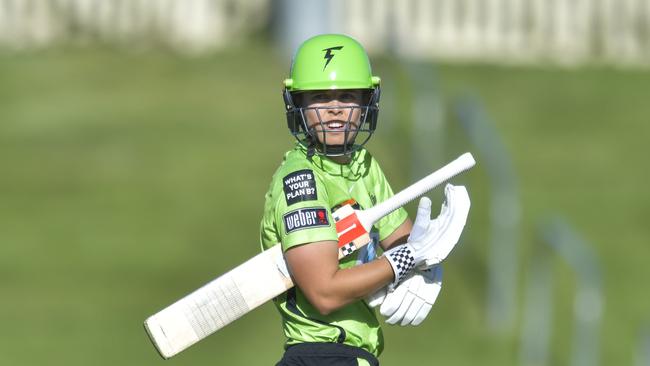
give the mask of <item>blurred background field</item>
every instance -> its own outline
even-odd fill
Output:
[[[258,252],[258,228],[264,194],[284,152],[294,144],[285,123],[279,85],[288,71],[290,53],[281,51],[264,32],[221,48],[189,55],[158,46],[131,48],[93,42],[66,42],[18,51],[10,47],[0,50],[0,293],[0,364],[13,365],[126,365],[273,364],[281,357],[283,340],[279,316],[269,303],[168,362],[158,357],[140,324],[150,314]],[[560,214],[586,240],[601,267],[604,305],[594,352],[602,365],[645,365],[650,327],[650,297],[647,286],[650,230],[645,222],[650,213],[648,154],[650,74],[644,66],[625,67],[596,62],[568,68],[544,61],[520,64],[430,59],[417,61],[418,67],[434,76],[438,116],[443,126],[429,170],[465,151],[474,151],[479,165],[456,182],[467,184],[474,204],[464,241],[445,266],[444,289],[428,320],[418,328],[384,327],[387,342],[381,364],[514,365],[522,363],[523,302],[530,268],[542,254],[549,257],[553,274],[548,365],[572,365],[576,277],[569,265],[540,242],[539,225],[547,217]],[[494,329],[486,319],[491,200],[489,174],[480,154],[460,124],[454,108],[468,95],[480,101],[512,161],[518,182],[521,217],[517,242],[517,305],[512,328]],[[383,166],[395,189],[405,186],[419,174],[413,171],[413,139],[419,132],[414,122],[412,61],[379,52],[372,55],[374,71],[383,78],[383,90],[379,130],[368,146]],[[440,189],[431,195],[440,201]]]

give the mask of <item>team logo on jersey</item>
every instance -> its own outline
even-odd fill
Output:
[[[283,188],[286,200],[288,206],[298,202],[313,200],[317,200],[317,193],[314,175],[312,170],[306,169],[304,170],[299,170],[287,175],[283,179]]]
[[[288,234],[295,231],[308,228],[321,227],[325,227],[330,226],[326,209],[321,207],[311,207],[309,208],[302,208],[291,211],[283,215],[283,219],[285,227],[285,232]]]

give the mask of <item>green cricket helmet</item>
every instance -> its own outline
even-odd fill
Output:
[[[317,35],[305,41],[297,50],[293,58],[289,78],[284,80],[284,90],[283,95],[286,108],[286,116],[289,129],[296,139],[308,149],[309,155],[317,153],[329,156],[349,155],[363,147],[375,131],[379,109],[378,105],[380,94],[380,78],[372,75],[371,68],[366,51],[357,41],[345,35],[333,34]],[[342,90],[362,90],[362,102],[359,106],[345,107],[320,107],[310,108],[300,104],[301,94],[306,92],[328,90]],[[344,129],[345,135],[343,144],[327,144],[327,134],[342,131],[328,129],[320,116],[324,109],[349,109]],[[318,139],[316,129],[317,123],[310,127],[305,116],[307,110],[316,110],[321,129],[322,142]],[[360,116],[358,121],[351,121],[353,114]],[[353,113],[353,109],[358,109],[360,113]]]

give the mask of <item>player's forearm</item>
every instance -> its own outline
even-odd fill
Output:
[[[388,261],[382,257],[369,263],[349,268],[337,270],[318,292],[315,299],[318,305],[314,304],[321,313],[326,314],[336,310],[350,303],[364,298],[371,293],[393,281],[394,277],[393,271]]]
[[[408,217],[397,229],[386,238],[380,242],[381,247],[385,250],[391,249],[393,247],[407,242],[409,235],[412,229],[412,222]]]
[[[336,242],[321,242],[310,244],[290,250],[285,254],[293,278],[296,284],[302,291],[313,306],[323,314],[328,314],[352,302],[362,298],[393,281],[393,271],[391,266],[384,257],[365,264],[344,269],[338,268],[338,260],[336,256]]]

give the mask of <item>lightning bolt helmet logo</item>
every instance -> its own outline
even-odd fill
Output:
[[[322,51],[325,51],[324,59],[326,60],[325,65],[324,63],[323,72],[325,69],[333,58],[335,54],[331,51],[336,51],[340,50],[344,47],[342,46],[333,46],[335,47],[331,47],[323,49]]]

